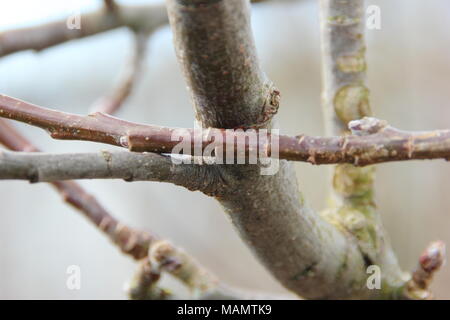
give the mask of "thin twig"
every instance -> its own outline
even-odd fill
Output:
[[[95,111],[110,114],[115,114],[125,102],[130,95],[139,78],[142,73],[142,68],[145,58],[148,39],[147,33],[136,31],[138,32],[134,32],[134,41],[133,52],[129,60],[126,64],[120,75],[117,85],[107,94],[96,101],[91,109]]]
[[[217,129],[210,129],[199,135],[192,129],[181,129],[139,124],[126,121],[100,113],[83,116],[48,109],[0,94],[0,117],[12,119],[45,129],[54,139],[83,140],[104,143],[124,147],[132,151],[144,152],[169,153],[186,138],[192,147],[188,153],[193,156],[199,150],[194,146],[200,146],[203,152],[217,138],[223,142],[217,145],[226,153],[227,139],[241,139],[241,144],[232,143],[234,150],[262,150],[262,154],[283,159],[308,162],[315,164],[351,163],[360,166],[391,161],[429,159],[450,159],[450,130],[442,130],[419,132],[401,131],[390,126],[386,122],[373,118],[352,121],[349,125],[354,134],[330,137],[272,135],[262,143],[241,138],[248,132]],[[272,152],[275,147],[273,141],[279,141],[278,155]],[[179,149],[180,153],[187,150]]]
[[[406,285],[403,293],[407,299],[417,299],[421,300],[426,299],[432,299],[433,295],[430,291],[430,285],[434,275],[444,265],[446,257],[445,250],[445,244],[441,241],[435,241],[428,246],[419,258],[419,264],[417,268],[413,273],[411,278]]]
[[[131,29],[149,33],[168,23],[166,9],[164,4],[150,4],[152,5],[132,6],[117,5],[117,9],[112,12],[103,7],[95,11],[87,13],[81,15],[81,24],[80,28],[70,29],[67,25],[67,18],[57,21],[34,26],[0,32],[0,57],[17,52],[25,50],[31,50],[38,51],[75,39],[79,39],[121,27],[127,27]]]

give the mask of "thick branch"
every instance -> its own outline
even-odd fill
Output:
[[[191,129],[170,128],[133,123],[99,113],[83,116],[47,109],[0,94],[0,117],[16,120],[45,129],[54,139],[84,140],[109,144],[128,148],[131,151],[163,153],[170,153],[182,141],[190,148],[177,148],[177,152],[196,156],[199,148],[202,152],[207,148],[211,149],[212,141],[217,148],[214,152],[225,152],[230,146],[226,141],[239,141],[231,145],[234,151],[243,150],[260,151],[260,155],[295,161],[305,161],[315,164],[349,163],[363,165],[393,161],[423,159],[450,159],[450,130],[441,130],[421,132],[404,132],[389,126],[383,121],[372,118],[368,118],[351,122],[350,126],[354,134],[332,137],[318,137],[302,135],[294,137],[282,135],[267,136],[266,132],[260,131],[259,139],[242,139],[248,132],[218,129],[208,129],[199,133]],[[271,151],[276,147],[272,143],[279,143],[278,154]]]
[[[337,229],[323,220],[300,201],[294,170],[289,163],[282,160],[278,174],[270,176],[260,176],[258,166],[224,166],[220,168],[223,176],[230,177],[225,193],[219,199],[242,238],[257,257],[283,285],[297,294],[310,298],[339,297],[355,296],[363,291],[364,263],[355,246]],[[193,1],[167,0],[170,21],[174,36],[175,47],[193,98],[197,117],[203,126],[229,128],[270,127],[270,121],[278,106],[279,93],[260,70],[250,27],[249,3],[245,0]],[[355,291],[349,291],[350,283],[354,284]]]

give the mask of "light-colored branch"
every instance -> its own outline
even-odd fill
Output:
[[[183,250],[175,246],[166,240],[160,240],[152,243],[149,252],[149,257],[140,264],[138,271],[132,282],[128,291],[131,298],[140,300],[157,299],[177,299],[179,298],[156,286],[160,273],[165,272],[171,275],[180,281],[189,289],[191,294],[190,298],[198,300],[262,300],[295,299],[295,297],[287,295],[275,295],[271,294],[247,291],[230,287],[222,283],[213,275]]]
[[[65,180],[90,179],[122,179],[126,181],[152,181],[167,182],[183,186],[191,190],[201,190],[207,192],[209,186],[208,177],[205,166],[199,165],[175,164],[169,156],[150,153],[139,153],[119,151],[103,151],[96,153],[49,153],[0,151],[0,179],[27,180],[31,182],[53,182]]]
[[[247,132],[239,130],[208,129],[199,134],[192,129],[171,128],[133,123],[99,113],[83,116],[48,109],[0,94],[0,117],[16,120],[45,129],[54,139],[84,140],[109,144],[127,148],[132,151],[144,152],[169,153],[183,140],[190,148],[178,148],[179,152],[185,152],[195,156],[199,146],[202,152],[213,143],[225,154],[228,146],[227,141],[242,141],[231,145],[234,151],[241,150],[262,151],[257,154],[295,161],[304,161],[316,164],[351,163],[359,166],[391,161],[423,159],[450,159],[450,130],[441,130],[421,132],[406,132],[388,126],[386,122],[372,118],[367,118],[349,123],[354,134],[331,137],[318,137],[302,135],[294,137],[282,135],[265,139],[243,139]],[[278,143],[278,153],[272,153],[272,140]],[[220,137],[222,144],[217,143],[216,137]]]
[[[115,114],[129,97],[142,72],[142,68],[145,57],[148,39],[147,33],[136,31],[134,34],[134,43],[132,55],[122,71],[119,78],[116,86],[112,89],[110,93],[101,98],[96,101],[91,109],[97,112],[102,112],[108,114]]]
[[[420,149],[420,140],[425,137],[420,133],[409,134],[387,126],[387,122],[368,117],[371,113],[369,98],[369,91],[366,85],[366,68],[364,32],[365,24],[365,13],[364,0],[343,1],[337,0],[320,0],[320,11],[322,46],[323,90],[322,97],[324,112],[328,134],[344,136],[344,144],[351,150],[358,149],[358,145],[348,146],[344,135],[349,134],[347,124],[354,136],[371,139],[364,154],[353,156],[353,165],[378,163],[371,158],[397,156],[398,151],[403,157],[409,157]],[[343,228],[356,239],[367,265],[378,265],[382,271],[382,290],[374,290],[373,296],[385,295],[382,298],[393,298],[404,282],[404,277],[382,224],[381,217],[375,205],[374,192],[374,167],[359,168],[348,164],[339,164],[334,169],[332,180],[333,191],[331,197],[331,207],[324,212],[324,216]],[[449,144],[449,139],[436,143],[436,149]],[[440,133],[436,132],[436,136],[439,141]],[[379,143],[385,139],[385,143]]]
[[[153,268],[149,260],[148,259],[144,259],[139,263],[137,271],[128,285],[128,287],[126,290],[128,295],[131,300],[168,300],[174,298],[173,294],[169,291],[161,288],[157,285],[161,275],[160,271]]]

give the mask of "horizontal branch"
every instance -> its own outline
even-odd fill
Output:
[[[147,256],[150,244],[158,238],[157,236],[140,230],[134,229],[121,223],[108,212],[95,197],[90,194],[74,181],[53,181],[51,184],[62,197],[65,202],[78,210],[97,227],[110,238],[111,241],[116,244],[123,253],[131,255],[135,259],[140,259]],[[0,119],[0,144],[14,151],[20,151],[35,152],[39,151],[35,146],[18,132],[15,128],[8,124],[6,120]],[[0,165],[0,171],[7,170],[8,166]],[[22,154],[19,152],[14,152],[17,154]]]
[[[175,299],[176,297],[167,290],[158,287],[158,281],[162,272],[167,272],[182,282],[193,293],[195,298],[202,299],[259,299],[263,297],[270,299],[277,299],[281,297],[258,293],[251,293],[232,288],[220,282],[207,270],[183,250],[151,233],[134,229],[123,224],[111,215],[97,200],[74,181],[52,181],[51,183],[62,196],[65,202],[77,209],[112,240],[123,252],[138,260],[142,259],[137,273],[130,284],[128,292],[131,299]],[[37,148],[5,120],[0,119],[0,143],[12,150],[18,151],[25,150],[31,152],[40,152]],[[70,171],[71,167],[90,166],[89,162],[76,164],[76,161],[68,166],[66,170]],[[102,152],[108,161],[112,161],[113,155]],[[4,166],[0,158],[0,171],[7,169],[8,165]],[[42,164],[39,160],[30,162],[30,166]],[[149,156],[164,157],[159,155],[145,154]],[[95,171],[109,175],[100,169]],[[134,159],[137,163],[142,164],[140,159]],[[24,155],[21,151],[13,154]],[[194,177],[184,177],[188,181]],[[133,154],[126,152],[120,152],[120,154]],[[143,154],[134,154],[142,158]],[[114,168],[111,172],[118,172]],[[174,173],[180,173],[177,169]]]
[[[0,151],[0,180],[27,180],[31,182],[54,182],[68,180],[91,179],[122,179],[126,181],[151,181],[166,182],[185,187],[192,191],[202,191],[208,194],[214,193],[213,190],[221,187],[215,184],[214,173],[209,171],[207,166],[195,165],[177,165],[172,161],[171,157],[152,153],[139,153],[119,151],[103,151],[95,153],[53,153],[31,152]]]
[[[121,27],[128,27],[135,30],[145,31],[149,32],[168,23],[166,9],[164,4],[159,4],[155,5],[129,6],[117,5],[114,11],[104,7],[90,13],[82,14],[80,28],[76,28],[70,29],[67,24],[70,18],[35,26],[0,32],[0,57],[23,50],[33,50],[38,51],[75,39],[83,38],[103,32]]]
[[[0,57],[26,50],[40,51],[56,45],[64,43],[68,41],[87,37],[122,27],[128,27],[132,29],[149,32],[156,29],[161,26],[169,24],[166,10],[165,3],[135,6],[120,5],[115,3],[112,7],[105,6],[97,10],[87,13],[81,15],[81,29],[70,29],[67,24],[70,17],[52,22],[34,26],[0,32]],[[273,0],[257,0],[251,2],[265,2]],[[285,1],[298,1],[296,0],[282,0]]]
[[[199,147],[202,153],[212,148],[212,154],[221,150],[225,153],[230,141],[239,141],[231,146],[235,152],[244,151],[257,151],[262,155],[276,158],[321,164],[351,163],[359,166],[392,161],[426,159],[450,159],[450,130],[415,132],[402,131],[390,126],[384,121],[373,118],[351,121],[349,127],[353,134],[333,137],[291,136],[272,134],[265,137],[260,134],[258,139],[244,139],[251,131],[214,129],[204,130],[200,132],[193,129],[172,128],[140,124],[126,121],[100,113],[84,116],[61,112],[37,106],[8,96],[0,95],[0,117],[12,119],[45,129],[54,139],[83,140],[104,143],[127,148],[131,151],[163,153],[181,153],[198,156]],[[180,148],[180,141],[186,146],[190,148]],[[266,132],[259,129],[258,133]]]

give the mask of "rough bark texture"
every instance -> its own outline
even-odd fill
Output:
[[[346,298],[360,296],[365,289],[365,271],[363,258],[355,244],[340,231],[317,215],[304,204],[298,190],[294,169],[289,163],[282,160],[278,174],[271,176],[261,176],[257,165],[222,166],[219,171],[226,184],[223,194],[218,198],[240,235],[258,258],[283,285],[298,294],[310,298]],[[260,70],[250,27],[249,3],[243,0],[209,1],[201,0],[195,1],[167,0],[169,17],[173,31],[175,47],[193,98],[198,120],[206,127],[268,127],[270,118],[264,117],[278,106],[278,93]]]

